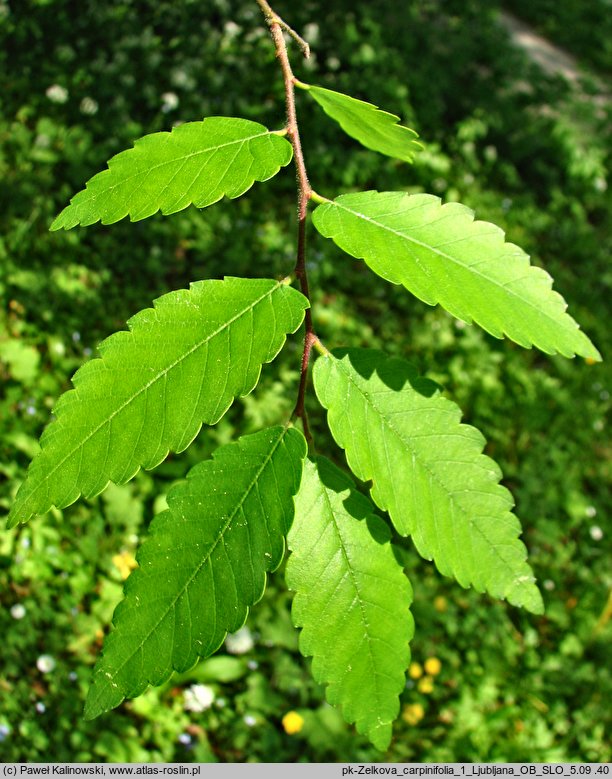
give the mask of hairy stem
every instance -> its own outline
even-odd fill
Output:
[[[308,202],[312,195],[312,190],[309,182],[301,145],[295,105],[295,79],[289,60],[283,30],[287,31],[299,44],[305,56],[309,56],[308,44],[295,33],[272,9],[266,0],[256,0],[263,13],[274,43],[277,57],[281,65],[285,89],[286,111],[286,134],[292,145],[297,179],[297,200],[298,222],[297,251],[295,274],[299,280],[302,293],[310,302],[310,296],[306,265],[306,223]],[[311,309],[307,308],[305,316],[305,335],[301,366],[300,384],[293,416],[301,419],[305,437],[312,448],[312,436],[310,432],[305,407],[305,397],[310,355],[313,343],[317,340],[313,326]]]

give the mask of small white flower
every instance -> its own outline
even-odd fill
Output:
[[[52,656],[44,654],[40,656],[37,660],[36,664],[38,669],[42,673],[50,673],[55,669],[56,665],[56,661]]]
[[[256,718],[252,715],[244,715],[243,720],[248,727],[254,727],[256,724]]]
[[[597,509],[593,506],[591,505],[586,507],[585,512],[586,516],[589,518],[594,518],[597,514]]]
[[[303,31],[303,36],[305,40],[314,45],[318,41],[320,29],[318,23],[309,23],[304,26]]]
[[[254,660],[249,660],[247,663],[247,667],[251,670],[257,670],[259,666],[258,662]]]
[[[591,537],[594,541],[598,541],[602,540],[604,534],[602,529],[598,526],[592,526],[590,529],[590,533]]]
[[[224,29],[225,35],[229,38],[236,37],[240,33],[242,29],[239,25],[232,21],[225,22]]]
[[[555,588],[555,582],[550,579],[546,579],[543,583],[543,587],[548,591],[553,591]]]
[[[46,711],[46,707],[44,703],[40,702],[35,703],[35,708],[37,712],[42,714]]]
[[[178,740],[182,745],[187,746],[191,744],[192,740],[192,738],[190,734],[184,732],[179,735]]]
[[[195,684],[185,690],[184,697],[184,710],[199,713],[205,711],[211,706],[215,699],[215,694],[213,689],[206,685],[200,684]]]
[[[85,115],[95,115],[97,112],[99,107],[97,101],[90,97],[86,96],[81,100],[79,108],[81,112]]]
[[[248,627],[244,626],[237,631],[236,633],[230,634],[226,637],[225,644],[227,650],[230,654],[239,655],[249,652],[254,647],[254,642],[252,634]]]
[[[9,726],[5,724],[0,724],[0,743],[6,739],[10,734],[11,730]]]
[[[21,604],[19,603],[12,606],[10,610],[10,613],[13,618],[17,620],[20,620],[24,618],[26,614],[26,608]]]
[[[173,92],[166,92],[161,95],[162,102],[162,106],[161,108],[162,112],[167,113],[177,108],[179,104],[179,97]]]
[[[594,187],[596,191],[600,192],[604,192],[607,190],[608,186],[606,179],[603,177],[597,177],[594,182]]]
[[[45,93],[47,97],[51,102],[59,104],[63,104],[67,102],[69,94],[66,88],[56,84],[48,87]]]

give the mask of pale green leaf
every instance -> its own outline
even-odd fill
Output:
[[[327,698],[330,703],[341,706],[345,718],[352,723],[380,749],[385,749],[390,741],[392,723],[399,713],[399,695],[405,687],[405,672],[410,660],[409,642],[413,634],[414,624],[409,608],[412,598],[411,587],[392,551],[387,525],[373,513],[374,508],[368,499],[357,491],[352,480],[323,457],[314,462],[306,461],[301,488],[296,499],[295,520],[287,539],[291,553],[286,570],[287,585],[296,592],[292,609],[294,624],[301,626],[300,647],[303,654],[313,656],[312,672],[316,680],[327,685]]]
[[[9,373],[12,378],[25,384],[30,384],[34,382],[39,372],[40,355],[37,349],[30,345],[25,344],[22,340],[15,338],[8,338],[0,343],[0,368],[3,368],[2,363],[6,364]]]
[[[317,360],[314,371],[316,395],[327,410],[330,429],[337,443],[346,450],[347,459],[353,473],[363,481],[372,480],[371,494],[376,504],[388,512],[399,534],[411,536],[418,551],[427,560],[433,559],[440,573],[453,577],[464,587],[471,587],[536,613],[543,612],[542,600],[526,558],[526,550],[519,538],[522,527],[512,511],[513,501],[509,492],[499,484],[501,473],[495,462],[483,454],[484,438],[475,428],[460,423],[461,412],[457,405],[442,396],[434,383],[418,376],[412,366],[399,359],[392,359],[375,350],[352,349],[339,351]]]
[[[62,395],[54,410],[55,418],[41,437],[41,453],[34,459],[9,515],[9,526],[29,520],[30,516],[70,505],[81,495],[91,498],[101,492],[110,480],[118,485],[130,480],[141,467],[149,469],[159,464],[170,451],[181,452],[191,443],[203,424],[214,424],[222,417],[235,397],[249,394],[257,383],[262,364],[274,359],[288,335],[300,327],[308,302],[301,294],[284,283],[271,280],[228,278],[194,283],[189,290],[172,291],[155,301],[154,308],[141,311],[128,322],[130,330],[111,335],[99,347],[101,358],[86,363],[73,377],[74,389]]]
[[[283,558],[285,537],[293,521],[294,497],[299,487],[307,445],[301,432],[279,426],[244,437],[215,451],[213,458],[192,468],[186,480],[168,491],[168,509],[154,518],[147,538],[136,557],[139,565],[126,582],[125,597],[114,614],[114,628],[106,639],[102,655],[97,664],[86,703],[85,717],[90,719],[143,692],[149,684],[159,686],[175,671],[185,672],[199,659],[215,652],[227,634],[243,626],[249,608],[263,596],[267,572],[275,569]]]
[[[399,117],[379,109],[374,105],[335,91],[312,85],[300,85],[308,90],[308,94],[322,107],[326,114],[336,121],[348,135],[361,143],[364,147],[407,162],[412,162],[416,153],[422,150],[422,145],[415,139],[419,136],[415,131],[399,124]]]
[[[552,279],[543,269],[530,265],[528,256],[517,246],[504,242],[504,232],[492,224],[473,220],[473,211],[457,203],[441,204],[439,198],[431,195],[372,191],[345,195],[318,206],[313,215],[314,224],[321,234],[332,239],[348,254],[363,260],[381,277],[395,284],[401,284],[423,301],[431,305],[440,304],[453,315],[469,323],[475,321],[495,337],[507,336],[524,347],[535,346],[547,353],[561,353],[569,358],[576,354],[596,360],[601,359],[598,351],[566,311],[566,304],[562,297],[551,289]]]
[[[213,204],[223,197],[236,198],[248,190],[255,182],[268,180],[292,159],[292,146],[287,140],[258,123],[238,118],[210,117],[201,121],[182,124],[167,132],[151,134],[136,141],[132,149],[121,152],[108,162],[108,169],[94,176],[52,223],[51,230],[68,229],[78,225],[90,225],[100,221],[104,224],[111,224],[129,215],[132,221],[144,219],[160,210],[164,214],[173,214],[192,204],[199,208]]]

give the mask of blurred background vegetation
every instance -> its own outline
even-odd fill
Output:
[[[236,404],[217,427],[203,430],[189,450],[127,484],[0,536],[0,759],[79,761],[366,761],[525,761],[610,760],[612,570],[610,564],[610,365],[551,358],[490,337],[382,282],[313,233],[309,257],[317,330],[327,345],[373,345],[409,359],[446,388],[488,440],[487,452],[500,463],[524,526],[524,538],[547,604],[546,616],[535,618],[443,579],[405,544],[405,563],[414,587],[417,630],[401,713],[388,754],[380,755],[329,707],[298,651],[281,570],[271,577],[268,591],[239,635],[228,640],[217,657],[92,723],[81,718],[90,673],[140,539],[172,483],[219,444],[284,418],[294,406],[301,339],[294,337],[251,396]],[[0,0],[0,511],[7,511],[57,396],[69,387],[69,377],[102,339],[157,296],[197,279],[230,275],[279,276],[293,268],[294,176],[286,172],[235,201],[144,221],[49,234],[50,220],[112,154],[130,146],[135,137],[208,115],[244,116],[278,128],[283,122],[282,84],[267,34],[253,0],[79,0]],[[371,101],[400,115],[421,134],[427,148],[413,168],[362,149],[302,97],[302,133],[313,186],[328,197],[355,188],[424,190],[471,206],[480,218],[496,222],[551,273],[577,319],[605,356],[610,357],[610,204],[607,180],[610,146],[611,7],[609,0],[511,0],[504,5],[576,57],[579,69],[573,84],[538,68],[507,34],[495,0],[277,1],[275,9],[310,40],[314,54],[308,64],[292,55],[297,76]],[[320,411],[312,408],[318,447],[342,463],[342,456],[324,437]]]

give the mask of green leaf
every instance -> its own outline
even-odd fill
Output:
[[[346,450],[347,459],[353,473],[363,481],[372,480],[371,494],[376,504],[388,512],[399,534],[411,536],[418,551],[427,560],[433,559],[441,574],[455,577],[460,584],[508,601],[535,613],[543,613],[543,604],[530,567],[526,561],[527,552],[519,537],[522,527],[512,511],[513,501],[509,492],[499,484],[501,473],[495,462],[483,454],[484,438],[475,428],[460,423],[461,412],[457,405],[442,396],[434,382],[418,377],[412,366],[399,359],[390,359],[377,350],[340,350],[316,361],[313,378],[317,396],[328,412],[329,426],[336,442]]]
[[[596,360],[602,359],[597,350],[571,317],[565,313],[566,304],[562,297],[551,289],[552,279],[543,269],[529,265],[529,257],[517,246],[504,242],[504,232],[492,224],[473,220],[473,212],[459,203],[440,204],[440,199],[432,195],[369,191],[341,196],[317,207],[313,215],[314,224],[321,234],[332,239],[347,253],[366,262],[375,273],[394,284],[402,284],[418,298],[431,305],[439,303],[454,316],[469,323],[475,321],[495,337],[507,336],[523,347],[535,346],[547,353],[560,353],[570,358],[576,354]]]
[[[327,698],[330,703],[341,706],[345,718],[356,725],[380,750],[387,747],[391,737],[391,726],[399,711],[399,695],[405,687],[405,672],[410,660],[409,642],[413,635],[414,624],[409,608],[412,598],[411,587],[392,551],[387,525],[373,513],[371,502],[358,492],[352,480],[324,458],[317,458],[316,463],[306,462],[302,484],[296,500],[296,517],[288,538],[291,553],[286,570],[287,585],[296,592],[292,609],[294,624],[301,626],[300,649],[304,655],[313,655],[313,675],[318,682],[327,684]]]
[[[415,131],[398,124],[399,117],[379,109],[374,105],[335,91],[316,86],[300,84],[296,84],[307,90],[309,95],[322,107],[326,114],[336,121],[349,136],[357,140],[365,147],[391,157],[397,158],[407,162],[413,162],[414,154],[422,150],[422,145],[415,140],[418,136]]]
[[[262,364],[275,358],[287,336],[300,326],[308,303],[301,294],[284,283],[271,280],[228,278],[194,283],[189,290],[174,291],[156,300],[153,309],[145,309],[128,321],[129,329],[110,336],[99,347],[101,358],[88,362],[72,377],[75,389],[63,394],[53,411],[56,417],[41,437],[41,453],[34,459],[9,515],[9,527],[55,507],[67,507],[81,496],[92,497],[103,491],[109,480],[119,485],[131,479],[141,467],[149,469],[159,464],[170,451],[179,452],[187,448],[204,423],[213,425],[224,415],[235,397],[249,394],[257,383]]]
[[[133,149],[121,152],[108,162],[108,169],[94,176],[52,223],[51,230],[69,229],[77,225],[91,225],[101,220],[103,224],[111,224],[129,215],[132,221],[141,220],[161,210],[164,215],[175,213],[192,204],[199,208],[213,204],[223,197],[236,198],[248,190],[255,182],[268,180],[292,159],[292,147],[288,141],[257,123],[239,118],[210,117],[201,121],[182,124],[167,132],[151,134],[136,141]]]
[[[175,671],[185,672],[201,657],[210,656],[220,645],[227,634],[243,626],[249,607],[262,598],[267,573],[280,565],[284,552],[284,539],[294,518],[293,498],[299,487],[307,446],[301,432],[279,426],[246,437],[217,449],[212,458],[193,467],[186,480],[168,492],[168,509],[153,519],[148,537],[137,554],[139,566],[126,581],[124,600],[118,606],[113,619],[115,628],[106,638],[103,653],[94,670],[93,682],[87,697],[85,715],[89,720],[119,705],[123,699],[139,696],[149,684],[159,686]]]
[[[32,384],[38,375],[40,359],[40,355],[37,349],[30,345],[25,344],[22,340],[15,338],[8,338],[0,343],[0,368],[4,362],[7,365],[10,375],[14,379],[25,384]]]

